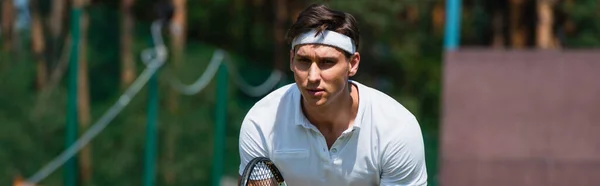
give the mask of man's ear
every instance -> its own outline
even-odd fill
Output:
[[[349,76],[353,76],[357,73],[360,61],[360,54],[358,52],[354,52],[356,53],[350,58],[350,63],[349,61],[350,66],[349,71]]]

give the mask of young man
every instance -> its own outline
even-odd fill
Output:
[[[254,157],[269,157],[280,170],[288,185],[361,185],[380,185],[425,186],[427,178],[424,151],[424,145],[419,124],[413,115],[398,102],[381,92],[348,78],[356,74],[360,61],[360,55],[357,51],[359,44],[359,31],[354,17],[347,13],[332,10],[322,5],[311,5],[302,12],[288,32],[287,38],[291,41],[290,68],[294,75],[295,83],[280,88],[271,93],[255,104],[248,113],[242,123],[239,139],[240,160],[240,176],[248,162]]]

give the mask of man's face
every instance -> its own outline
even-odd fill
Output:
[[[290,67],[294,74],[295,81],[304,99],[304,103],[314,106],[319,106],[326,105],[330,103],[341,95],[348,82],[348,78],[356,74],[360,58],[357,52],[351,58],[347,58],[342,51],[333,47],[322,45],[315,45],[309,44],[296,47],[296,51],[291,50],[290,59]]]

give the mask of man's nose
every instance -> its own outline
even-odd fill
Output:
[[[309,69],[308,77],[308,81],[312,82],[316,82],[320,81],[320,68],[319,68],[317,63],[312,63]]]

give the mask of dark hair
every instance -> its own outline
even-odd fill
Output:
[[[360,38],[356,19],[351,14],[339,11],[333,10],[324,5],[312,4],[299,14],[296,21],[287,32],[286,39],[288,43],[291,43],[295,37],[312,29],[317,29],[317,35],[326,30],[334,31],[346,35],[352,39],[357,50],[358,49]]]

